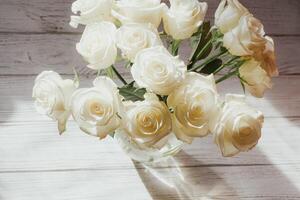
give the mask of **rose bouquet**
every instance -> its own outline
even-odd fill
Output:
[[[77,16],[71,16],[70,25],[75,28],[80,24],[86,26],[81,39],[76,46],[77,51],[87,63],[87,67],[97,71],[97,76],[93,82],[93,87],[79,89],[79,79],[75,70],[75,80],[65,80],[54,71],[44,71],[36,78],[33,93],[37,110],[57,121],[60,135],[66,130],[66,123],[71,115],[84,133],[104,139],[108,136],[112,136],[132,158],[139,161],[151,161],[176,154],[185,143],[191,144],[194,139],[212,134],[214,141],[220,149],[223,156],[231,156],[250,150],[259,142],[264,119],[263,114],[246,103],[244,95],[228,94],[224,97],[218,94],[216,85],[230,78],[235,78],[239,80],[243,89],[256,97],[262,97],[266,89],[272,88],[271,77],[278,75],[275,59],[273,40],[265,34],[263,26],[238,0],[222,0],[216,10],[214,24],[204,21],[207,9],[207,3],[190,0],[171,0],[167,5],[159,0],[76,0],[72,6],[72,10]],[[184,60],[183,56],[178,55],[183,44],[190,44],[191,54],[189,58]],[[130,82],[119,73],[119,69],[130,71],[134,81]],[[113,77],[119,78],[122,85],[114,83]]]

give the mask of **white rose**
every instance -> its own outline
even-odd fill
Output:
[[[237,0],[222,0],[219,5],[215,13],[215,24],[220,30],[223,34],[231,30],[239,24],[240,18],[244,15],[246,15],[250,12]]]
[[[263,97],[264,93],[266,89],[270,89],[272,86],[271,80],[270,78],[262,67],[260,63],[254,60],[250,60],[241,66],[239,70],[239,73],[242,79],[246,81],[246,83],[244,83],[245,87],[253,96],[258,97]]]
[[[121,99],[118,92],[117,86],[112,80],[107,77],[99,77],[94,80],[94,88],[79,89],[73,94],[71,103],[72,107],[72,114],[74,119],[78,124],[82,131],[88,134],[99,137],[101,139],[105,138],[108,134],[112,133],[119,127],[120,123],[120,119],[119,115],[122,111]]]
[[[212,133],[213,131],[214,140],[221,150],[223,156],[233,156],[242,151],[242,152],[250,150],[257,144],[261,136],[261,131],[264,119],[263,114],[247,105],[245,101],[245,97],[241,95],[227,95],[224,105],[219,109],[219,111],[214,113],[213,121],[212,121],[210,126]]]
[[[278,76],[278,69],[276,63],[276,59],[274,46],[274,42],[272,38],[267,36],[265,38],[266,41],[265,48],[260,51],[256,52],[254,56],[256,60],[260,61],[262,63],[261,66],[267,73],[269,77]]]
[[[167,5],[160,3],[160,0],[118,0],[120,1],[116,1],[114,8],[111,14],[123,24],[132,23],[150,23],[157,27],[160,25],[162,17],[163,12],[163,8]]]
[[[213,75],[208,76],[206,77],[194,72],[189,72],[186,76],[180,87],[172,92],[169,96],[167,100],[168,106],[172,108],[173,112],[172,115],[173,131],[176,135],[178,139],[188,143],[191,143],[194,137],[202,137],[207,135],[209,130],[209,125],[210,113],[215,109],[218,97],[216,89],[215,82]]]
[[[170,9],[166,10],[163,18],[164,24],[164,28],[167,34],[171,35],[175,40],[181,40],[189,38],[196,32],[197,32],[198,28],[203,22],[207,9],[207,3],[198,2],[198,0],[184,0],[186,1],[178,0],[170,0],[171,5]]]
[[[256,52],[263,50],[265,47],[266,41],[264,37],[265,33],[263,27],[263,26],[260,21],[252,16],[253,15],[247,14],[249,15],[242,16],[237,27],[224,34],[223,43],[224,47],[226,47],[231,54],[238,56],[248,56],[252,55]]]
[[[168,108],[163,101],[159,101],[158,97],[154,94],[146,94],[144,101],[131,102],[127,102],[126,108],[126,112],[125,116],[122,116],[122,119],[124,130],[134,141],[142,147],[154,147],[166,136],[171,133],[172,125],[170,113]]]
[[[117,56],[117,48],[115,42],[116,29],[115,25],[109,22],[101,22],[99,23],[95,23],[87,25],[85,29],[81,39],[79,43],[77,43],[76,48],[79,54],[81,54],[85,60],[89,63],[88,67],[95,70],[104,69],[109,67],[114,64]]]
[[[113,0],[76,0],[72,5],[72,12],[75,14],[79,13],[79,16],[71,16],[71,18],[70,25],[75,28],[77,28],[79,23],[80,24],[84,24],[85,25],[97,22],[104,21],[111,21],[112,19],[111,15],[111,11],[113,3]]]
[[[159,36],[157,29],[151,24],[127,24],[120,27],[117,31],[117,35],[116,37],[117,45],[121,50],[123,54],[123,56],[127,58],[132,62],[133,62],[137,53],[143,49],[155,46],[162,45],[162,42]]]
[[[35,106],[38,112],[42,114],[45,114],[54,120],[58,121],[58,125],[59,133],[61,134],[65,131],[66,127],[66,123],[70,115],[71,111],[70,112],[69,102],[72,94],[76,88],[75,83],[71,80],[63,80],[59,74],[55,72],[51,71],[45,71],[39,74],[35,80],[35,84],[33,88],[33,95],[32,95],[35,100]]]
[[[171,93],[180,83],[184,78],[186,70],[186,66],[182,60],[180,60],[178,56],[174,57],[162,46],[159,46],[146,49],[139,52],[136,57],[133,65],[131,71],[133,78],[140,87],[145,88],[154,93],[162,95],[167,95]]]

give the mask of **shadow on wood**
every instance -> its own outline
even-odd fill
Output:
[[[141,179],[154,200],[165,200],[184,199],[188,200],[201,199],[233,199],[268,199],[272,200],[285,198],[289,199],[300,194],[299,189],[274,165],[269,161],[267,157],[263,155],[259,155],[260,157],[264,156],[266,164],[261,165],[251,164],[232,165],[228,164],[221,165],[207,164],[182,151],[176,157],[154,167],[145,165],[141,168],[141,164],[134,163]],[[263,153],[257,151],[258,155]],[[279,196],[286,193],[286,196]],[[190,162],[194,164],[189,166]]]

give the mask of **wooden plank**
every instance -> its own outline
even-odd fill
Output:
[[[31,96],[34,79],[34,75],[29,77],[0,77],[0,89],[1,93],[0,108],[0,121],[5,122],[10,120],[22,122],[27,121],[49,121],[48,118],[36,114]],[[298,87],[300,83],[300,79],[299,76],[285,76],[283,77],[274,78],[274,86],[272,90],[267,91],[265,98],[259,99],[252,97],[248,95],[248,102],[259,110],[263,111],[266,117],[285,117],[289,118],[294,117],[299,117],[300,103],[299,91]],[[218,89],[221,94],[230,93],[234,93],[243,94],[240,84],[237,80],[228,80],[218,86]],[[91,87],[94,76],[89,79],[81,79],[81,87]],[[27,117],[31,115],[31,119]],[[68,76],[66,77],[73,78]]]
[[[70,9],[72,0],[54,0],[50,1],[44,0],[32,0],[28,1],[16,0],[1,0],[0,15],[0,32],[78,32],[82,31],[82,28],[77,30],[70,28],[68,24],[71,13]],[[297,0],[286,0],[288,1],[272,0],[265,1],[257,0],[240,0],[250,11],[254,13],[256,17],[262,20],[266,28],[268,34],[292,35],[299,34],[300,26],[298,20],[300,17],[299,11],[300,7],[300,2]],[[218,4],[220,0],[208,0],[209,9],[207,19],[211,20]]]
[[[80,36],[76,35],[52,34],[31,34],[27,35],[17,34],[0,34],[0,75],[8,75],[37,74],[44,70],[54,70],[63,74],[73,74],[72,67],[75,67],[81,75],[90,76],[97,73],[91,70],[86,67],[86,64],[78,53],[76,52],[75,47],[76,43],[80,40]],[[287,75],[300,74],[300,69],[298,65],[300,62],[300,57],[294,55],[300,55],[300,51],[299,47],[300,43],[300,36],[298,37],[274,37],[276,44],[276,52],[278,59],[279,72],[283,75]],[[190,51],[188,45],[184,44],[180,52],[182,59],[187,60]],[[122,72],[128,72],[125,68]]]
[[[8,122],[0,124],[0,173],[9,173],[26,171],[73,170],[77,171],[84,170],[109,170],[131,169],[133,168],[129,158],[111,138],[101,141],[96,138],[87,135],[80,131],[75,122],[70,122],[66,134],[62,136],[58,135],[55,123],[47,122]],[[274,165],[282,165],[287,166],[300,165],[300,160],[299,156],[300,151],[299,142],[300,138],[299,133],[300,118],[294,118],[289,120],[283,119],[275,119],[267,118],[264,126],[262,139],[255,149],[247,153],[242,153],[232,158],[223,158],[219,150],[213,141],[212,137],[200,138],[195,140],[192,145],[186,145],[184,150],[175,157],[176,161],[163,167],[174,167],[178,164],[180,167],[231,166]],[[138,163],[136,168],[143,168]]]
[[[75,47],[77,42],[80,40],[80,36],[68,35],[63,35],[59,34],[55,35],[44,34],[40,35],[32,35],[6,34],[0,36],[0,52],[1,56],[0,72],[1,75],[8,74],[34,74],[39,73],[42,71],[51,69],[63,74],[68,74],[72,73],[72,67],[78,67],[79,73],[84,74],[89,74],[88,70],[85,66],[84,62],[80,55],[76,51]]]
[[[114,142],[111,138],[100,141],[98,138],[90,136],[81,132],[76,124],[72,122],[68,125],[68,132],[62,136],[58,135],[55,123],[48,122],[36,122],[15,123],[9,123],[1,124],[0,133],[1,131],[0,164],[1,162],[0,172],[7,173],[17,171],[32,171],[55,170],[97,170],[112,169],[110,170],[132,168],[130,160]]]
[[[69,22],[71,13],[71,5],[74,0],[54,0],[50,1],[44,0],[32,0],[28,1],[16,0],[1,0],[0,15],[1,20],[0,23],[0,32],[79,32],[79,30],[74,29],[69,26]]]
[[[148,170],[138,169],[139,177],[136,173],[136,169],[126,170],[128,169],[91,171],[45,172],[6,173],[0,175],[1,185],[0,183],[1,199],[16,199],[20,200],[43,199],[47,200],[56,199],[89,200],[112,199],[137,200],[159,199],[168,200],[215,199],[246,200],[250,199],[267,200],[280,200],[284,199],[295,200],[300,198],[299,187],[299,176],[300,170],[299,166],[284,166],[280,168],[276,166],[248,166],[244,167],[192,167],[172,169],[156,169]]]
[[[135,170],[108,170],[104,171],[71,171],[35,173],[10,173],[0,174],[0,183],[1,199],[6,200],[31,200],[36,199],[51,200],[55,199],[64,200],[80,200],[119,199],[142,200],[151,200],[151,198],[136,172]]]
[[[173,169],[158,169],[146,168],[147,170],[143,171],[139,170],[140,176],[153,199],[179,199],[183,199],[187,200],[192,199],[215,199],[246,200],[250,199],[267,200],[298,199],[300,198],[299,186],[299,166],[254,166],[232,167],[221,167],[207,166],[205,167],[181,167]],[[200,166],[204,161],[199,161]]]

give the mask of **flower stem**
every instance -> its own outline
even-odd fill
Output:
[[[238,73],[238,69],[234,71],[227,74],[223,76],[217,80],[216,81],[217,84],[228,79],[229,78],[237,74]]]
[[[218,58],[228,52],[226,51],[221,51],[221,52],[215,55],[208,59],[203,63],[188,70],[189,71],[201,71],[201,69],[214,60]]]
[[[225,68],[223,67],[225,67],[232,64],[232,62],[240,58],[238,57],[233,57],[233,58],[229,60],[229,61],[222,65],[217,69],[215,69],[217,70],[212,73],[216,74],[222,70]]]
[[[212,46],[213,40],[213,38],[211,38],[200,51],[201,52],[197,52],[199,51],[199,47],[201,42],[200,40],[199,43],[197,47],[193,53],[189,60],[190,60],[190,62],[187,67],[189,69],[193,67],[193,66],[198,60],[197,58],[201,56],[209,47],[211,44]]]
[[[172,43],[171,49],[172,53],[171,51],[172,55],[177,56],[178,54],[179,47],[181,42],[181,40],[176,40],[174,39]]]
[[[122,83],[125,85],[129,84],[126,82],[126,81],[118,71],[113,64],[111,67],[112,68],[114,72]]]

